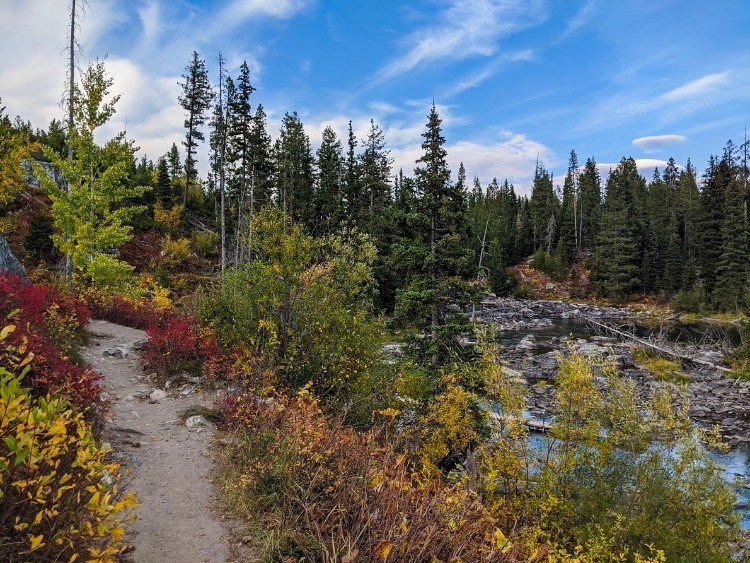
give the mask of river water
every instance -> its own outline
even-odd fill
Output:
[[[498,331],[496,336],[499,343],[505,347],[515,346],[525,337],[530,334],[535,337],[537,342],[533,354],[543,354],[559,349],[559,342],[552,342],[560,338],[587,339],[598,334],[595,329],[583,322],[574,318],[553,319],[551,325],[539,327]],[[737,508],[742,517],[742,527],[750,531],[750,450],[748,446],[741,445],[725,453],[710,451],[709,456],[724,468],[726,480],[735,485],[738,498]],[[684,325],[673,323],[657,327],[641,325],[630,326],[629,331],[642,337],[652,335],[658,331],[667,340],[685,343],[698,342],[708,340],[715,342],[727,339],[736,343],[738,338],[736,330],[720,326],[706,325]],[[541,441],[545,439],[542,434],[535,434],[532,439]]]

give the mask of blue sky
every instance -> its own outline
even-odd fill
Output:
[[[450,163],[455,170],[463,160],[470,176],[478,175],[485,185],[495,176],[512,180],[523,192],[528,186],[537,156],[562,180],[570,149],[606,165],[629,155],[641,160],[644,174],[671,155],[682,165],[690,156],[701,171],[711,153],[719,153],[729,137],[739,141],[750,118],[750,3],[746,0],[683,1],[587,0],[424,0],[405,3],[370,0],[88,0],[90,8],[80,26],[85,59],[108,56],[108,67],[116,79],[115,91],[124,94],[110,131],[125,129],[152,159],[164,153],[182,134],[182,114],[176,102],[180,75],[193,49],[205,57],[214,79],[218,51],[228,58],[233,75],[244,58],[251,65],[256,102],[265,105],[274,134],[285,111],[298,111],[315,146],[326,124],[344,136],[349,118],[362,138],[372,117],[382,126],[396,166],[412,171],[430,103],[434,100],[444,120]],[[3,0],[0,4],[0,95],[10,114],[20,114],[41,127],[62,114],[59,104],[63,89],[66,3],[61,0]]]

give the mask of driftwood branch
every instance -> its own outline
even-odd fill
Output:
[[[714,364],[708,361],[693,357],[687,355],[665,347],[661,346],[632,334],[592,319],[586,318],[587,322],[601,329],[637,343],[663,354],[681,361],[708,367],[726,373],[731,373],[731,370],[725,367]]]

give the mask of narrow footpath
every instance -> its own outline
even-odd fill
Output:
[[[200,391],[191,384],[181,384],[167,390],[156,390],[144,372],[138,348],[147,340],[145,332],[102,321],[91,321],[89,328],[91,335],[89,343],[82,351],[83,357],[93,368],[104,376],[103,386],[111,403],[110,416],[105,429],[105,439],[110,442],[119,460],[129,468],[131,481],[126,485],[126,490],[135,492],[138,498],[137,520],[127,527],[127,539],[132,548],[127,556],[136,563],[174,562],[187,563],[224,562],[228,560],[230,532],[218,516],[216,491],[212,483],[212,464],[210,449],[213,427],[199,422],[198,426],[187,428],[182,416],[188,408],[196,406],[212,406],[213,395]]]

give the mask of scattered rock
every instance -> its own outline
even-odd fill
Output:
[[[193,415],[186,419],[185,425],[188,429],[192,429],[201,427],[205,427],[209,425],[209,423],[205,417],[201,415]]]
[[[147,344],[148,340],[146,339],[140,339],[135,341],[132,345],[133,350],[139,351],[143,351],[145,348]]]
[[[223,438],[218,441],[219,444],[223,446],[231,447],[236,446],[240,444],[240,440],[238,438],[230,437],[228,438]]]
[[[149,402],[154,403],[158,403],[158,402],[166,399],[167,395],[165,391],[160,389],[154,389],[149,396]]]
[[[607,348],[591,343],[580,344],[577,348],[577,351],[582,355],[589,358],[594,357],[604,357],[608,352]]]
[[[103,356],[114,357],[118,359],[128,359],[130,356],[130,350],[124,347],[119,347],[115,348],[108,348],[103,352]]]

